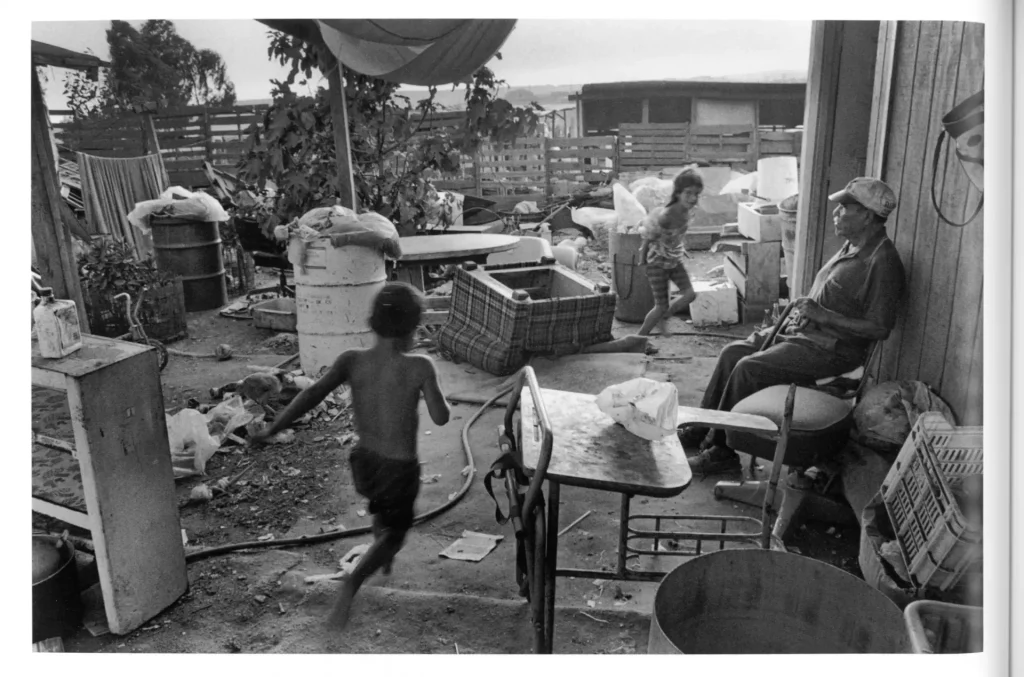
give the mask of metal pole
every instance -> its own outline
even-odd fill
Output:
[[[773,463],[765,498],[762,509],[762,522],[761,545],[763,549],[769,549],[772,530],[772,518],[775,514],[774,503],[776,491],[782,468],[792,420],[795,396],[797,385],[790,385],[784,405],[782,424],[772,464]]]

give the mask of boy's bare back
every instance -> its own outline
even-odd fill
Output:
[[[352,402],[360,445],[387,457],[399,459],[415,459],[417,450],[418,410],[420,395],[424,397],[433,420],[440,425],[447,421],[447,409],[438,385],[436,371],[432,362],[427,356],[403,354],[372,349],[347,351],[339,357],[338,362],[352,391]]]

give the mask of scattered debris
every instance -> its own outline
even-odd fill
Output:
[[[586,601],[587,606],[591,608],[595,608],[596,606],[596,601],[591,599]]]
[[[257,541],[268,541],[275,540],[274,534],[270,533],[262,536],[258,537]]]
[[[189,502],[201,503],[209,501],[213,499],[213,493],[209,486],[204,483],[192,488],[189,497]]]
[[[257,603],[262,604],[266,602],[267,598],[265,595],[259,594],[254,596],[254,599]]]
[[[602,623],[608,623],[609,621],[602,619],[596,618],[596,617],[585,612],[580,611],[580,613],[585,616],[595,621]]]
[[[441,474],[432,474],[434,475],[429,475],[421,478],[421,484],[430,484],[437,483],[442,476]]]
[[[834,526],[830,526],[826,531],[825,533],[828,535],[833,535],[836,531],[835,527]]]
[[[362,517],[366,517],[367,513],[366,510],[358,510],[357,512],[357,516]]]
[[[461,537],[441,552],[440,556],[452,559],[476,562],[482,561],[505,537],[501,535],[491,535],[465,530]]]

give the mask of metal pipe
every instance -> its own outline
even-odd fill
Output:
[[[772,517],[776,512],[774,508],[774,501],[788,442],[790,427],[792,422],[795,396],[797,386],[793,383],[789,388],[785,402],[783,412],[782,424],[773,460],[773,464],[765,499],[762,510],[762,522],[761,545],[763,549],[768,550],[771,544],[772,522]]]

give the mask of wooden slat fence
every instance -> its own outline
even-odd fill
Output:
[[[707,125],[695,126],[688,123],[622,123],[618,132],[618,164],[622,171],[646,171],[682,165],[698,160],[706,161],[714,165],[725,165],[738,169],[754,170],[759,158],[781,155],[800,155],[800,132],[762,131],[752,125]]]
[[[207,161],[217,168],[234,173],[237,161],[242,155],[251,124],[261,122],[266,105],[210,108],[196,106],[156,113],[153,118],[162,157],[172,185],[197,187],[209,185],[203,170],[203,162]],[[112,120],[90,121],[54,121],[53,126],[60,143],[71,150],[102,157],[137,157],[149,152],[145,140],[145,121],[142,115],[130,114]]]

